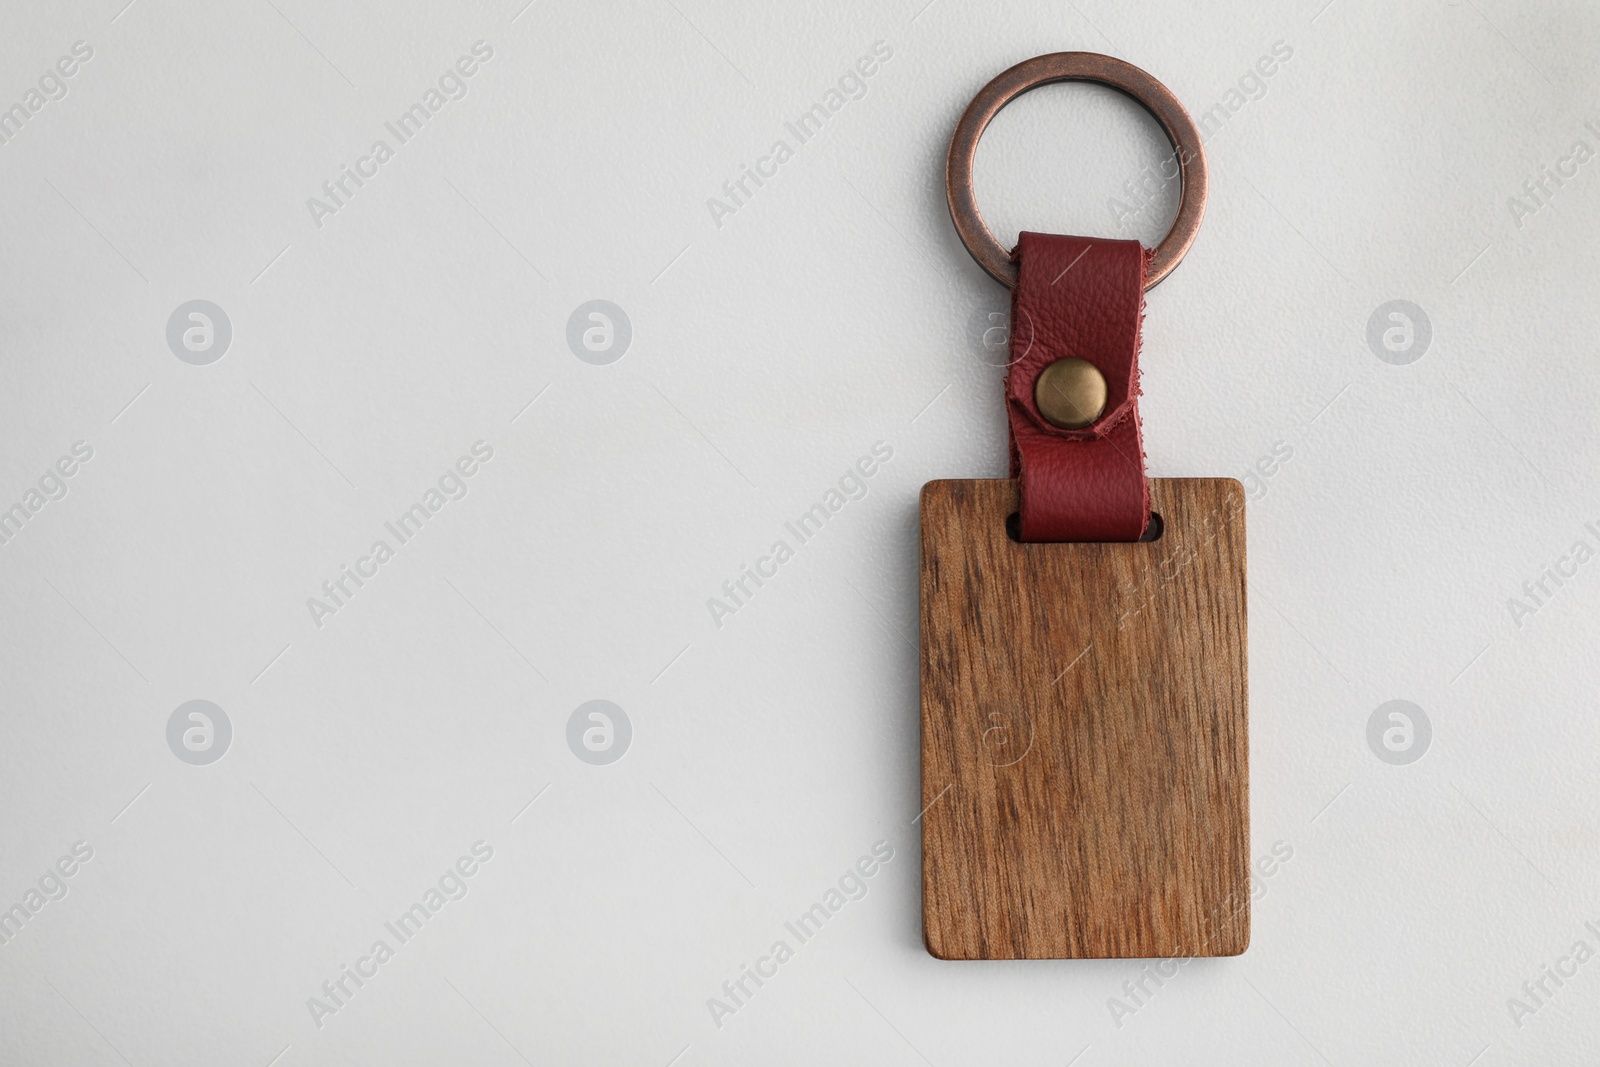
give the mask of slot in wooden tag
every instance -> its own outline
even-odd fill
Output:
[[[1163,526],[1159,540],[1143,543],[1017,543],[1008,538],[1005,521],[1019,506],[1015,481],[951,480],[929,482],[921,492],[921,674],[924,934],[929,952],[943,959],[1104,958],[1237,955],[1247,948],[1249,931],[1245,541],[1242,486],[1233,479],[1151,479],[1151,503]]]

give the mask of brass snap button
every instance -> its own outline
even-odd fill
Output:
[[[1107,382],[1094,364],[1082,359],[1066,358],[1055,361],[1044,368],[1036,380],[1035,397],[1037,408],[1046,421],[1060,429],[1077,430],[1091,426],[1104,412],[1108,394]]]

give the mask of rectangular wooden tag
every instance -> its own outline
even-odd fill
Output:
[[[1018,507],[1015,481],[957,480],[929,482],[921,493],[921,674],[924,934],[929,952],[943,959],[1104,958],[1237,955],[1249,942],[1245,537],[1243,488],[1234,479],[1152,479],[1152,510],[1163,519],[1160,539],[1144,543],[1016,543],[1007,536],[1006,520]]]

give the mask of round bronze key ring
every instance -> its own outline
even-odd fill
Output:
[[[973,185],[973,167],[978,142],[987,125],[1003,107],[1024,92],[1045,84],[1063,81],[1087,81],[1105,85],[1130,96],[1158,120],[1174,150],[1181,181],[1180,201],[1175,222],[1151,258],[1145,288],[1153,288],[1178,265],[1194,240],[1203,215],[1208,191],[1208,177],[1199,131],[1177,98],[1162,84],[1140,68],[1109,56],[1086,52],[1063,52],[1039,56],[1015,65],[991,80],[972,100],[956,126],[947,157],[946,178],[948,202],[954,226],[971,255],[987,273],[1010,289],[1016,286],[1018,266],[985,225],[978,210]]]

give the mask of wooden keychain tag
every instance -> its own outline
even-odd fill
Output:
[[[921,685],[924,937],[930,953],[945,960],[1226,956],[1244,952],[1249,940],[1248,774],[1244,496],[1235,479],[1145,479],[1137,409],[1137,355],[1143,291],[1170,272],[1194,238],[1207,189],[1197,130],[1175,98],[1149,75],[1115,59],[1086,53],[1060,53],[1028,61],[1000,75],[974,99],[953,137],[947,176],[953,220],[969,249],[991,275],[1015,288],[1012,370],[1007,382],[1014,479],[930,481],[921,494]],[[1184,189],[1174,229],[1152,255],[1128,243],[1025,234],[1014,258],[998,246],[978,215],[971,189],[971,160],[983,127],[1006,102],[1035,85],[1074,78],[1102,82],[1135,97],[1157,116],[1174,145]]]

